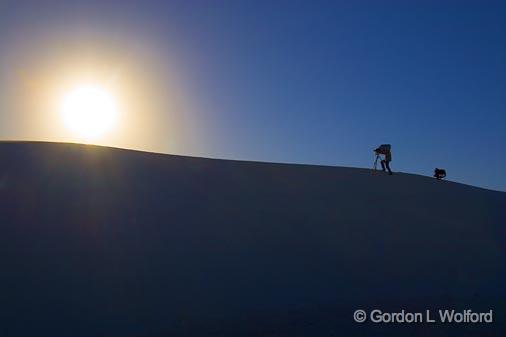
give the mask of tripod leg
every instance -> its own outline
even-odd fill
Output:
[[[376,172],[377,168],[378,156],[376,156],[373,166],[373,168]]]

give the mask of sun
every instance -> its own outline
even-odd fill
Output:
[[[101,87],[96,85],[85,85],[76,88],[70,92],[63,98],[61,106],[61,113],[64,125],[75,136],[87,142],[95,140],[102,136],[112,129],[117,124],[118,113],[116,103],[113,97],[108,91]]]

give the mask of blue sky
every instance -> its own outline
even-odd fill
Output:
[[[436,166],[446,168],[450,180],[506,191],[506,134],[506,3],[502,1],[134,1],[1,1],[0,7],[0,74],[9,72],[13,60],[32,52],[29,46],[37,44],[39,54],[45,38],[72,31],[74,44],[91,39],[106,41],[119,49],[140,48],[155,55],[156,62],[144,65],[157,72],[166,73],[175,68],[193,107],[186,117],[180,119],[182,154],[224,158],[361,167],[371,167],[373,162],[372,149],[381,143],[391,143],[393,152],[392,170],[430,175]],[[7,114],[8,84],[5,75],[0,81],[0,114]],[[19,126],[10,126],[5,115],[0,130],[0,138],[16,138]],[[173,152],[165,143],[171,136],[161,133],[156,138],[159,145],[155,150]],[[157,82],[163,85],[164,77],[158,77]],[[156,111],[157,116],[163,116],[164,111]]]

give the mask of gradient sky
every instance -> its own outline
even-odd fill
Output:
[[[86,1],[0,0],[0,139],[60,140],[56,130],[31,121],[41,118],[37,94],[42,95],[47,78],[54,84],[63,68],[82,67],[87,60],[101,71],[127,74],[131,94],[123,93],[130,101],[130,111],[144,118],[128,141],[110,141],[114,145],[164,152],[210,157],[360,167],[371,167],[374,159],[372,149],[382,143],[391,143],[393,152],[392,170],[430,175],[435,167],[447,168],[449,180],[506,191],[506,1],[134,1]]]

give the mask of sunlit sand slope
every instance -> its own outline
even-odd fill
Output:
[[[0,142],[0,336],[148,336],[310,336],[504,336],[506,325],[506,194],[410,174],[376,175],[365,169],[246,162],[193,158],[72,144]],[[353,321],[354,310],[417,311],[444,309],[483,311],[494,310],[494,324],[358,324]]]

